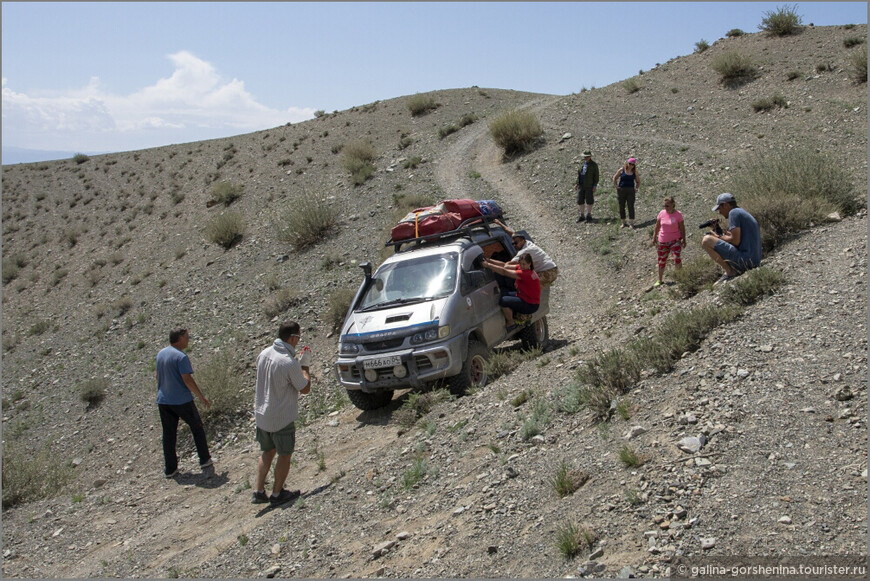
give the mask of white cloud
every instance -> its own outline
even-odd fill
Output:
[[[259,103],[245,88],[244,82],[237,79],[223,80],[213,65],[186,51],[168,55],[174,66],[173,74],[128,95],[118,95],[103,91],[98,77],[92,77],[84,87],[53,96],[35,96],[17,92],[8,87],[8,78],[2,78],[2,135],[4,145],[35,149],[98,151],[129,150],[211,138],[259,130],[308,119],[313,116],[314,108],[273,109]]]

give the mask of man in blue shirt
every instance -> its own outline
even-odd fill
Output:
[[[193,377],[193,371],[189,358],[183,351],[189,344],[189,335],[187,329],[179,327],[171,330],[169,337],[170,346],[163,348],[156,357],[156,372],[158,387],[157,401],[162,425],[162,433],[165,468],[164,474],[166,478],[171,478],[178,474],[178,460],[176,448],[178,422],[180,418],[188,424],[193,435],[199,458],[201,469],[211,466],[213,462],[208,447],[203,424],[193,399],[195,395],[207,408],[211,404],[200,391]]]
[[[728,228],[722,233],[708,232],[702,240],[702,247],[718,265],[722,267],[725,273],[715,284],[719,284],[735,278],[747,270],[758,267],[762,258],[762,248],[760,228],[755,218],[745,210],[738,207],[735,199],[731,193],[723,193],[718,196],[716,205],[711,209],[729,220]]]

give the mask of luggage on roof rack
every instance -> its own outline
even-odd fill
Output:
[[[470,199],[450,199],[441,202],[434,206],[418,208],[405,215],[391,230],[391,238],[387,244],[400,241],[408,241],[441,233],[453,231],[460,227],[465,221],[485,216],[491,219],[497,218],[503,215],[501,208],[493,200],[486,200],[478,202]]]
[[[482,229],[489,233],[490,229],[490,225],[496,218],[488,216],[476,216],[463,221],[455,228],[431,234],[418,236],[412,238],[398,239],[392,238],[385,243],[385,246],[394,246],[397,253],[401,246],[407,244],[413,244],[417,245],[428,242],[434,242],[462,236],[469,234],[473,230],[478,229]]]

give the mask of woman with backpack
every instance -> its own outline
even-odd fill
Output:
[[[623,228],[627,227],[633,229],[635,217],[635,202],[636,194],[639,189],[640,181],[636,168],[636,159],[632,157],[625,162],[624,167],[617,171],[613,178],[614,185],[617,190],[617,196],[620,216]],[[626,222],[626,204],[628,207],[628,214],[629,222]]]

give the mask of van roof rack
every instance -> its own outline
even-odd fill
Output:
[[[395,241],[391,239],[386,242],[384,246],[394,246],[395,252],[399,252],[401,246],[407,244],[413,244],[416,246],[429,242],[439,242],[468,235],[475,230],[484,230],[488,235],[490,232],[490,224],[498,218],[491,216],[482,216],[484,215],[470,218],[462,222],[456,229],[439,233],[413,238],[411,238]]]

